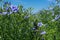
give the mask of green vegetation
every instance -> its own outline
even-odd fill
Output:
[[[6,3],[3,5],[4,7],[3,9],[0,7],[0,40],[43,40],[44,39],[44,40],[60,40],[60,6],[59,5],[54,6],[53,9],[48,9],[47,11],[46,9],[41,10],[41,11],[37,12],[36,14],[33,14],[33,12],[32,12],[32,8],[25,9],[23,7],[22,5],[18,6],[18,8],[14,7],[14,10],[10,8],[10,4],[6,4]],[[40,25],[39,26],[37,26],[40,21]],[[41,33],[43,31],[45,32],[43,34]],[[6,7],[8,7],[6,11]],[[18,8],[20,8],[18,9]],[[11,14],[10,13],[11,12]],[[24,9],[24,10],[23,9]],[[5,14],[6,13],[6,14]]]

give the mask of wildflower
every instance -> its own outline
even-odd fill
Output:
[[[46,31],[44,31],[40,33],[41,35],[46,34]]]
[[[11,5],[11,2],[7,2],[3,3],[6,4]]]
[[[11,9],[13,12],[17,12],[18,11],[18,7],[16,6],[11,5]]]
[[[18,10],[19,9],[15,9],[14,12],[17,12]]]
[[[36,25],[40,27],[43,25],[42,22],[40,22]]]
[[[58,20],[60,17],[60,15],[56,15],[55,20]]]
[[[11,5],[11,2],[8,2],[9,5]]]
[[[52,21],[53,23],[56,19],[57,21],[60,17],[60,15],[56,15],[56,16]]]
[[[7,13],[8,12],[3,12],[3,15],[6,15]]]
[[[6,10],[10,9],[8,8],[10,7],[6,7]]]
[[[9,12],[11,11],[11,8],[10,7],[6,7],[6,11]]]
[[[5,7],[4,9],[9,10],[11,5],[11,3],[10,2],[6,2],[4,3]]]
[[[33,30],[37,31],[35,32],[39,31],[39,29],[38,31],[35,27],[31,29]]]
[[[8,4],[8,2],[3,3],[6,4]]]

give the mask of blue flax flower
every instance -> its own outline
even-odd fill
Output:
[[[11,2],[4,2],[5,6],[6,4],[11,5]]]
[[[4,4],[8,4],[8,2],[4,2]]]
[[[8,12],[3,12],[3,15],[6,15],[7,13]]]
[[[43,25],[42,22],[40,22],[36,25],[40,27]]]
[[[12,12],[17,12],[18,11],[18,7],[16,6],[11,5],[11,8]]]
[[[55,20],[58,20],[60,17],[60,15],[57,15],[55,18]]]

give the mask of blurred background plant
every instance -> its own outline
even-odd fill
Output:
[[[54,4],[56,6],[50,5],[50,7],[48,7],[48,10],[44,9],[41,10],[35,14],[34,15],[32,10],[34,9],[31,7],[26,9],[21,5],[16,6],[11,4],[10,2],[5,2],[3,6],[4,7],[0,7],[0,40],[60,40],[60,5],[58,5],[60,1],[58,0],[55,1],[58,3]],[[0,0],[1,2],[3,1],[1,0]]]

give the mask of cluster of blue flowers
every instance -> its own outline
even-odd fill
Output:
[[[36,25],[35,23],[35,27],[33,27],[34,32],[35,30],[34,34],[36,34],[38,32],[40,33],[37,35],[43,35],[41,37],[46,34],[46,31],[43,31],[36,28],[39,27],[37,28],[41,27],[39,28],[43,27],[44,24],[42,22],[38,22],[36,27]],[[40,40],[45,40],[44,37]]]
[[[17,40],[18,39],[19,40],[20,39],[20,40],[26,39],[26,40],[29,40],[30,39],[31,40],[32,39],[32,40],[35,40],[35,39],[48,40],[49,38],[48,39],[45,39],[45,37],[52,37],[52,36],[49,36],[53,34],[54,35],[54,34],[57,34],[55,33],[57,31],[59,27],[58,27],[59,26],[59,20],[58,19],[60,18],[60,15],[55,15],[55,13],[54,13],[55,11],[54,10],[52,11],[53,8],[52,7],[50,8],[51,9],[46,11],[46,10],[41,11],[42,14],[39,15],[39,14],[34,15],[36,14],[32,15],[32,14],[30,14],[29,10],[23,10],[23,8],[20,5],[19,8],[16,6],[15,5],[11,5],[11,3],[7,2],[4,3],[5,6],[3,6],[4,7],[2,12],[0,12],[0,16],[2,14],[1,18],[0,19],[1,19],[1,21],[0,24],[3,24],[0,26],[5,27],[1,29],[5,29],[3,31],[1,31],[2,33],[4,32],[4,35],[3,36],[5,35],[6,32],[7,31],[7,35],[4,38],[6,38],[7,39],[8,38],[9,39],[11,40],[11,39],[16,38],[15,40]],[[56,21],[57,19],[58,21],[55,24],[54,22],[51,22],[51,19],[52,21]],[[8,36],[11,36],[12,35],[12,37],[8,38]],[[11,34],[9,34],[9,30]],[[0,38],[2,38],[2,36],[0,36]],[[57,36],[54,36],[54,38]],[[6,14],[8,14],[8,16]],[[57,26],[56,24],[58,24]],[[15,37],[13,37],[14,35]],[[10,15],[10,14],[12,14]],[[8,26],[10,26],[8,27]],[[34,27],[32,28],[32,27]],[[7,30],[5,31],[5,30]],[[16,34],[18,34],[16,35]],[[30,37],[30,36],[32,36]],[[35,38],[35,37],[37,37]],[[21,8],[20,7],[21,7]],[[21,10],[22,9],[22,10]],[[27,13],[28,13],[28,14]],[[6,18],[6,19],[5,19]],[[4,20],[3,19],[4,19]],[[22,37],[21,37],[22,36]],[[7,38],[6,37],[7,37]],[[13,38],[12,37],[13,37]],[[32,38],[31,37],[32,37]],[[11,39],[10,38],[11,38]],[[31,39],[30,38],[31,38]]]
[[[3,9],[7,10],[4,12],[2,12],[3,15],[8,14],[12,14],[14,12],[18,12],[19,8],[17,6],[13,5],[12,6],[10,2],[5,2],[4,4],[6,7],[3,6]],[[0,12],[0,14],[1,14],[1,13]]]
[[[11,2],[5,2],[4,4],[6,5],[7,4],[11,5]]]
[[[38,25],[36,26],[41,28],[44,24],[42,22],[38,22],[37,24]],[[40,35],[42,35],[46,34],[46,31],[42,31],[41,30]],[[39,31],[40,30],[36,29],[36,27],[35,27],[32,29],[36,31],[37,30]]]

